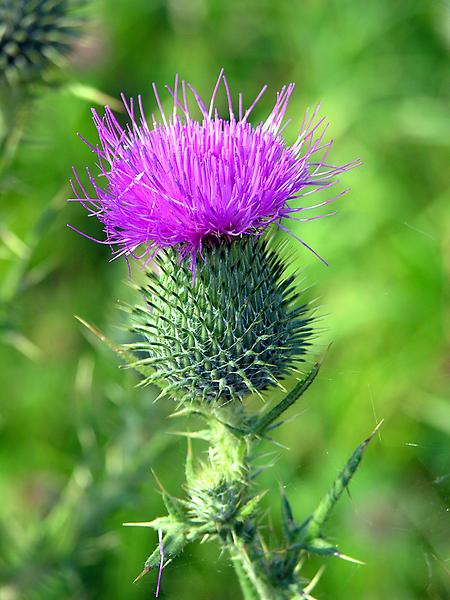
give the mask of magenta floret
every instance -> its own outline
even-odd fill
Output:
[[[282,218],[304,221],[328,215],[302,218],[301,212],[323,206],[347,191],[313,206],[296,206],[298,199],[336,183],[336,176],[356,165],[357,161],[339,166],[327,164],[327,155],[332,143],[323,141],[327,126],[323,118],[317,119],[318,108],[310,117],[306,114],[296,141],[288,146],[281,135],[286,125],[283,119],[295,84],[283,87],[277,94],[275,106],[267,119],[254,127],[247,120],[267,86],[263,88],[249,108],[244,111],[241,93],[238,102],[238,116],[234,111],[227,81],[222,70],[215,86],[208,109],[191,85],[175,78],[174,90],[165,86],[173,100],[173,111],[169,117],[163,110],[155,85],[153,87],[160,114],[159,122],[152,115],[152,129],[148,124],[139,95],[137,111],[133,99],[122,98],[130,123],[123,129],[108,106],[103,117],[93,110],[93,119],[99,135],[99,145],[88,145],[99,158],[100,172],[97,178],[88,173],[94,192],[93,196],[88,194],[74,169],[75,183],[71,182],[77,200],[103,223],[106,239],[102,242],[112,246],[114,255],[134,256],[149,261],[161,248],[176,247],[182,257],[191,255],[194,267],[197,255],[210,238],[261,234],[272,222],[286,230]],[[222,82],[228,98],[229,118],[225,119],[219,116],[215,107],[215,99]],[[187,94],[192,96],[201,113],[201,121],[191,117]]]

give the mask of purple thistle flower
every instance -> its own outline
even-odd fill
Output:
[[[153,129],[149,127],[139,95],[137,112],[133,100],[122,99],[130,120],[125,129],[120,125],[108,106],[102,119],[93,108],[93,119],[101,142],[94,146],[85,141],[99,159],[100,176],[107,183],[102,186],[86,169],[96,196],[90,197],[74,169],[74,175],[78,188],[71,182],[76,197],[90,214],[97,216],[104,226],[106,238],[102,243],[111,245],[115,256],[133,256],[148,262],[160,249],[174,247],[180,252],[180,260],[190,254],[194,271],[197,254],[202,252],[202,246],[213,238],[231,238],[244,235],[259,235],[274,221],[282,229],[289,231],[281,221],[285,217],[302,222],[326,216],[301,217],[301,212],[326,205],[347,191],[313,206],[294,206],[296,200],[336,183],[335,177],[357,165],[358,161],[335,167],[326,162],[332,142],[323,142],[328,125],[323,118],[317,119],[318,107],[311,116],[306,113],[296,141],[289,147],[281,136],[286,124],[283,119],[295,84],[283,87],[277,94],[275,106],[267,119],[254,127],[248,122],[249,116],[268,86],[263,88],[249,108],[244,111],[242,97],[239,93],[237,118],[234,112],[227,80],[222,69],[217,81],[208,108],[191,85],[179,80],[176,75],[174,89],[165,86],[173,100],[173,113],[167,117],[162,106],[154,83],[153,88],[161,118],[159,123],[152,114]],[[220,117],[215,106],[216,97],[222,81],[228,98],[229,121]],[[201,122],[191,116],[188,101],[188,91],[192,95],[202,115]],[[303,240],[293,236],[317,255]]]

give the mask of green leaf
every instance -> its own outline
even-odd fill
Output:
[[[323,538],[316,538],[309,541],[304,546],[303,544],[301,548],[311,553],[322,555],[333,555],[337,553],[337,549],[335,545],[332,544]]]
[[[251,516],[254,512],[257,506],[264,496],[266,495],[267,491],[263,491],[250,499],[240,510],[238,513],[238,520],[244,520]]]
[[[294,538],[297,531],[297,527],[294,519],[291,507],[286,495],[281,488],[281,503],[282,523],[284,532],[288,541],[291,542]]]
[[[321,365],[321,363],[317,362],[305,378],[299,381],[287,396],[277,405],[271,410],[260,418],[253,426],[252,434],[256,435],[262,435],[276,419],[299,399],[303,393],[307,390],[314,380],[317,375]]]
[[[333,508],[343,493],[347,488],[361,461],[364,452],[369,443],[381,426],[383,421],[381,421],[369,437],[359,444],[351,456],[343,469],[333,483],[328,493],[323,497],[315,511],[300,527],[297,538],[301,544],[306,544],[315,539],[320,538],[323,525],[329,516]]]
[[[164,492],[163,491],[162,495],[164,503],[169,514],[172,518],[182,523],[185,519],[185,515],[182,502],[179,499]]]
[[[183,524],[185,520],[185,514],[182,501],[168,493],[152,468],[152,473],[158,486],[160,489],[164,504],[170,516],[174,522],[179,524]]]
[[[135,365],[136,359],[135,355],[127,350],[123,347],[112,340],[97,328],[86,321],[81,317],[75,314],[75,318],[82,324],[101,341],[104,343],[126,363],[131,366],[137,371],[148,378],[154,372],[153,369],[140,365]]]
[[[165,559],[170,558],[174,558],[180,554],[183,550],[188,541],[186,537],[183,533],[178,533],[176,534],[169,534],[164,536],[162,544],[163,546]],[[145,563],[144,569],[148,571],[152,568],[159,566],[161,559],[161,554],[159,546],[148,558]]]
[[[127,522],[123,523],[123,526],[128,527],[139,527],[150,528],[156,530],[161,529],[165,531],[174,530],[180,528],[180,523],[176,520],[171,517],[167,516],[168,517],[159,517],[147,522]]]

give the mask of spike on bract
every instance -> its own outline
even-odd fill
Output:
[[[171,251],[158,258],[160,275],[148,271],[147,283],[142,289],[144,304],[134,308],[134,332],[144,337],[143,341],[130,346],[142,356],[139,363],[154,368],[154,374],[146,379],[168,388],[177,398],[220,405],[266,389],[288,374],[293,364],[303,360],[309,346],[312,332],[312,317],[300,291],[285,273],[286,263],[276,249],[269,249],[267,242],[261,238],[243,237],[227,243],[212,244],[204,247],[204,260],[198,263],[194,283],[187,261],[180,264],[176,252]]]

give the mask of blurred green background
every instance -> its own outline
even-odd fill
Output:
[[[276,439],[290,448],[276,451],[276,465],[260,484],[272,488],[265,501],[271,515],[267,536],[276,543],[279,511],[277,481],[283,481],[299,519],[310,512],[352,450],[383,417],[386,424],[372,444],[351,487],[351,497],[343,498],[327,528],[343,552],[366,562],[362,567],[333,559],[307,562],[304,574],[311,575],[322,561],[327,567],[315,594],[322,599],[441,599],[449,597],[449,507],[450,476],[449,337],[450,214],[447,195],[449,146],[448,92],[449,5],[446,1],[332,0],[227,0],[100,0],[89,5],[83,37],[72,54],[69,79],[111,95],[143,93],[148,109],[153,106],[151,82],[162,86],[178,72],[205,95],[210,93],[222,65],[236,94],[240,89],[248,101],[267,82],[271,88],[254,112],[253,121],[264,118],[271,107],[276,89],[290,80],[298,84],[287,115],[293,120],[286,136],[292,140],[306,108],[320,101],[336,141],[331,158],[339,164],[361,156],[364,165],[344,176],[352,191],[336,204],[338,215],[294,228],[331,263],[328,269],[294,241],[289,242],[297,265],[319,299],[322,333],[315,351],[319,356],[333,339],[319,379],[291,414],[301,414],[278,432]],[[119,368],[115,355],[95,341],[73,316],[77,313],[119,341],[127,338],[116,300],[131,296],[125,262],[109,262],[109,249],[91,242],[65,228],[67,221],[95,236],[101,235],[98,224],[87,220],[79,205],[66,203],[71,166],[94,165],[91,153],[76,136],[77,130],[90,140],[96,138],[89,111],[91,104],[65,86],[43,91],[34,102],[19,152],[4,179],[1,201],[0,286],[2,296],[0,370],[0,600],[141,599],[154,596],[156,574],[131,584],[157,540],[151,531],[121,528],[124,520],[148,520],[163,511],[151,467],[170,491],[177,494],[183,479],[184,440],[167,433],[180,425],[167,419],[170,408],[166,401],[153,404],[156,389],[135,389],[136,376]],[[164,571],[161,598],[223,600],[240,596],[228,558],[209,545],[191,547]]]

